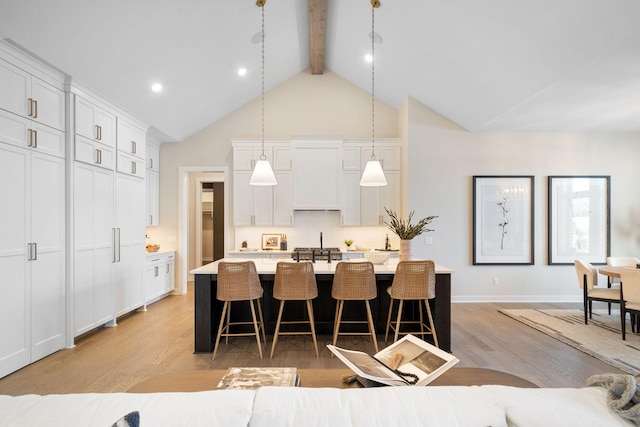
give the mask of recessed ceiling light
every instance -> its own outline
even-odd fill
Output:
[[[247,73],[247,69],[243,67],[242,67],[240,68],[239,68],[237,73],[238,73],[239,76],[245,76]]]
[[[156,93],[162,91],[163,85],[159,83],[154,83],[153,85],[152,83],[151,90]]]
[[[371,63],[373,60],[373,58],[371,54],[366,54],[364,57],[364,58],[367,63]]]

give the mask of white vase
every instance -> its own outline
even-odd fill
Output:
[[[400,242],[399,253],[399,261],[407,261],[412,259],[412,241],[410,240],[401,240]]]

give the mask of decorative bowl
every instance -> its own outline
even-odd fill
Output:
[[[160,248],[160,245],[156,244],[147,244],[146,247],[146,251],[149,252],[158,252]]]
[[[365,252],[364,254],[364,258],[374,264],[383,264],[389,259],[391,254],[388,252]]]

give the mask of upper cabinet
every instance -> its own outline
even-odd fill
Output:
[[[110,147],[116,148],[116,116],[104,108],[85,99],[80,96],[76,95],[75,100],[75,133],[82,136]]]
[[[117,117],[117,146],[118,150],[140,159],[146,162],[146,134],[145,130],[139,128],[120,117]]]
[[[270,141],[265,143],[264,152],[266,158],[270,163],[274,171],[278,185],[274,186],[251,186],[249,182],[255,163],[263,153],[261,141],[255,140],[233,140],[233,201],[234,226],[293,226],[293,201],[292,159],[291,146],[287,142],[279,141]]]
[[[341,210],[342,152],[342,141],[330,140],[305,140],[303,141],[294,141],[293,157],[294,185],[294,209],[301,210]]]
[[[146,224],[148,226],[159,226],[159,170],[160,150],[159,143],[150,138],[146,148],[147,158],[146,176],[147,186],[147,201]]]
[[[3,60],[0,60],[0,102],[0,108],[26,118],[61,131],[65,130],[65,100],[64,91]]]
[[[343,149],[344,155],[342,167],[342,173],[344,182],[343,189],[341,220],[341,226],[372,226],[383,225],[387,215],[384,208],[399,212],[402,207],[402,183],[401,179],[402,149],[398,140],[387,140],[377,141],[373,150],[376,160],[380,161],[388,184],[382,187],[360,187],[359,182],[367,162],[371,159],[372,151],[371,142],[360,141],[346,141]]]

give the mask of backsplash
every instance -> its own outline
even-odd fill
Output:
[[[344,227],[340,225],[341,211],[295,211],[294,216],[294,227],[235,227],[235,243],[228,246],[231,251],[240,249],[242,241],[246,240],[249,248],[261,249],[262,234],[287,234],[288,251],[296,247],[320,247],[320,232],[323,232],[323,247],[337,247],[344,251],[346,247],[344,240],[348,239],[353,240],[352,250],[355,246],[364,247],[373,250],[377,248],[384,248],[385,236],[389,233],[389,240],[393,248],[398,248],[399,240],[385,225],[369,227]]]

